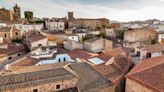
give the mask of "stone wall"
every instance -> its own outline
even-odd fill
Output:
[[[99,27],[108,26],[109,24],[109,20],[105,19],[74,19],[76,20],[69,21],[69,27],[83,27],[87,28],[88,27],[92,28]]]
[[[143,86],[139,84],[134,81],[131,80],[127,78],[126,81],[126,92],[154,92],[152,91],[144,86]]]
[[[152,40],[157,38],[157,32],[153,31],[155,30],[143,29],[136,29],[132,30],[129,30],[124,33],[124,41],[129,42],[143,41]]]

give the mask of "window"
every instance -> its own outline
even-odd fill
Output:
[[[15,34],[18,35],[17,31]]]
[[[137,52],[137,56],[140,56],[140,52],[138,50]]]
[[[5,37],[8,37],[6,36],[8,35],[4,34]]]
[[[42,46],[42,44],[38,44],[38,46]]]
[[[151,58],[151,53],[147,53],[146,58]]]
[[[66,58],[64,58],[64,61],[66,61]]]
[[[33,89],[33,92],[38,92],[38,89]]]
[[[60,89],[60,85],[56,85],[56,89]]]
[[[11,60],[12,58],[13,57],[9,57],[8,60]]]
[[[61,61],[59,57],[58,61],[60,64]]]
[[[17,55],[20,56],[20,54]]]

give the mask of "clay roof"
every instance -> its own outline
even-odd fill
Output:
[[[164,51],[164,44],[156,44],[152,45],[148,45],[144,47],[138,47],[142,50],[145,50],[149,53],[159,51]]]
[[[80,63],[69,64],[71,65],[67,66],[74,71],[79,77],[79,79],[77,83],[78,90],[81,92],[91,92],[91,89],[94,92],[100,92],[102,89],[110,87],[113,85],[111,81],[108,80],[104,77],[91,66],[89,64],[82,62]]]
[[[78,49],[74,49],[76,50],[69,51],[67,54],[71,56],[72,59],[77,59],[75,58],[84,59],[88,59],[94,55],[86,51]]]
[[[123,48],[117,48],[115,49],[109,50],[104,52],[100,54],[99,54],[98,58],[99,58],[106,62],[113,57],[114,57],[120,54],[124,54],[127,55],[127,51]]]
[[[39,71],[33,72],[29,72],[18,74],[14,74],[3,76],[0,77],[0,91],[8,90],[9,89],[11,90],[21,88],[33,86],[36,86],[42,84],[53,82],[65,80],[75,78],[77,77],[65,69],[63,68],[57,68],[55,69],[51,69]]]
[[[100,53],[102,54],[99,54],[98,58],[100,58],[102,60],[106,62],[110,60],[113,56],[109,54],[105,53]]]
[[[102,64],[94,66],[96,70],[97,70],[105,77],[109,80],[113,82],[114,83],[115,83],[119,82],[122,77],[124,77],[124,76],[128,71],[131,63],[130,63],[129,59],[125,56],[120,54],[120,55],[114,57],[114,60],[112,64],[107,64],[109,65]]]
[[[35,34],[37,35],[30,35],[28,39],[28,40],[30,43],[34,42],[45,39],[46,37],[40,34]]]
[[[141,61],[142,62],[138,64],[135,68],[131,70],[132,71],[128,73],[127,78],[131,79],[132,80],[133,80],[141,85],[143,85],[143,86],[148,88],[149,89],[154,91],[155,92],[164,92],[164,71],[163,73],[164,67],[164,56],[159,56],[161,57],[157,57],[148,59]]]
[[[39,61],[40,63],[40,60],[32,58],[31,58],[27,56],[27,57],[22,58],[18,60],[19,61],[11,65],[16,66],[31,66],[37,64]]]
[[[67,62],[62,63],[50,64],[39,65],[31,66],[24,66],[14,65],[10,65],[9,69],[13,72],[16,73],[21,73],[32,72],[45,70],[52,69],[61,68],[66,65],[70,63]]]
[[[7,49],[3,48],[0,48],[0,55],[9,55],[14,54],[23,50],[24,50],[24,46],[23,45],[9,44],[8,43]]]

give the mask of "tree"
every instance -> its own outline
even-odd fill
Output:
[[[25,11],[24,14],[26,19],[29,21],[33,20],[33,12],[31,11]]]

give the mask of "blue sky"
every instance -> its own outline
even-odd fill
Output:
[[[164,6],[164,0],[0,0],[0,7],[5,7],[9,9],[11,9],[17,2],[20,7],[21,7],[22,17],[24,11],[30,10],[34,12],[34,16],[37,17],[63,17],[67,16],[67,12],[69,11],[73,11],[76,18],[100,18],[104,17],[109,19],[111,20],[122,21],[126,21],[141,20],[152,19],[156,18],[159,19],[164,20],[164,12],[163,14]]]

